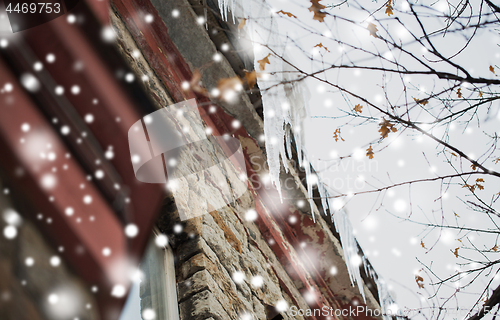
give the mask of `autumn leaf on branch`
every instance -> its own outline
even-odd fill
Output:
[[[369,159],[373,159],[374,157],[374,153],[371,145],[370,144],[369,148],[366,149],[367,153],[366,151],[366,155]]]
[[[425,246],[424,242],[423,241],[422,239],[420,244],[422,248],[427,249]]]
[[[357,104],[356,106],[355,104],[354,110],[355,112],[362,113],[362,110],[363,106],[359,104]]]
[[[377,34],[378,30],[376,25],[372,23],[369,22],[367,28],[367,29],[370,33],[370,35],[376,38],[380,38],[379,37]]]
[[[387,2],[386,9],[385,13],[389,16],[393,15],[393,13],[392,0],[390,0]]]
[[[293,14],[289,12],[286,12],[282,10],[281,10],[276,13],[286,15],[291,18],[296,18],[298,17]]]
[[[330,50],[325,46],[321,43],[317,44],[313,47],[315,47],[322,48],[326,50],[328,52],[330,52]]]
[[[454,213],[455,217],[461,218],[460,217],[455,211]]]
[[[458,98],[462,98],[461,88],[460,87],[457,91],[457,94]]]
[[[269,57],[271,55],[270,52],[267,56],[262,59],[257,61],[258,64],[259,62],[259,67],[261,71],[264,71],[265,70],[265,66],[266,64],[270,64]]]
[[[496,163],[500,162],[500,158],[498,158],[495,160],[495,164],[498,164]]]
[[[415,275],[415,280],[419,288],[422,289],[424,288],[424,284],[423,283],[424,279],[419,275],[417,275],[419,274]]]
[[[250,72],[245,71],[245,73],[244,78],[250,89],[254,87],[257,81],[257,76],[258,76],[256,71],[254,70]]]
[[[336,142],[340,139],[340,140],[345,141],[341,136],[341,130],[342,129],[338,128],[334,131],[333,135],[333,139],[334,138]]]
[[[479,183],[484,183],[484,180],[481,178],[477,178],[475,184],[471,185],[467,184],[463,185],[462,188],[467,188],[472,192],[474,192],[476,188],[480,190],[484,190],[484,186]]]
[[[383,117],[382,122],[379,123],[380,128],[379,128],[378,132],[380,132],[382,139],[387,137],[390,132],[396,132],[397,130],[394,126],[394,125],[384,118]]]
[[[459,247],[458,247],[454,249],[454,252],[453,252],[457,259],[459,256],[459,252],[458,254]]]
[[[495,247],[493,247],[489,250],[496,252],[498,251],[498,247],[496,243],[494,246]]]
[[[483,96],[483,92],[481,91],[480,90],[478,94],[481,99]]]
[[[477,170],[477,166],[473,163],[473,165],[472,163],[470,167],[473,169],[471,170]]]
[[[422,99],[422,100],[414,98],[414,101],[418,104],[420,104],[424,106],[428,104],[430,102],[426,99]]]
[[[463,188],[467,188],[472,192],[474,192],[476,187],[475,185],[464,184],[462,187]]]
[[[310,0],[311,4],[310,8],[309,6],[309,11],[312,12],[314,12],[313,20],[316,20],[320,22],[324,22],[324,18],[326,17],[326,12],[320,11],[326,8],[327,7],[319,3],[322,0]]]
[[[238,26],[238,30],[242,29],[246,24],[247,19],[245,18],[241,19],[241,20]]]
[[[490,65],[489,68],[490,71],[495,74],[495,70],[493,66]]]

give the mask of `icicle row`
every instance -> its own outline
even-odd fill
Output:
[[[266,149],[270,178],[277,188],[281,199],[281,185],[279,177],[281,165],[280,157],[284,166],[285,171],[288,172],[287,159],[291,158],[291,134],[295,141],[299,166],[305,167],[307,190],[311,212],[314,221],[314,202],[312,198],[311,168],[306,152],[302,150],[302,121],[309,113],[307,108],[308,94],[307,88],[300,83],[294,82],[288,82],[290,74],[282,71],[291,71],[291,67],[280,60],[270,56],[271,63],[266,65],[267,78],[259,77],[257,81],[262,93],[262,102],[264,110],[264,131],[266,142]],[[267,56],[271,51],[257,44],[265,43],[272,51],[283,54],[283,46],[279,36],[278,26],[271,14],[271,6],[264,0],[219,0],[219,6],[223,20],[227,20],[230,11],[234,22],[235,17],[247,19],[246,24],[247,33],[254,46],[254,65],[256,71],[260,69],[257,61]],[[340,237],[352,286],[357,285],[362,296],[366,301],[359,265],[355,264],[358,252],[357,244],[350,221],[344,210],[333,211],[332,199],[318,176],[318,188],[325,213],[330,208],[331,218]],[[394,303],[388,292],[384,282],[372,271],[373,277],[377,283],[381,307],[385,314],[389,305]],[[293,60],[286,56],[287,61]]]
[[[281,197],[281,184],[279,179],[281,162],[288,173],[287,159],[291,158],[291,135],[293,135],[297,149],[299,164],[303,161],[301,125],[307,114],[307,106],[306,102],[307,88],[303,84],[290,82],[285,85],[281,83],[291,81],[290,75],[282,72],[291,68],[280,59],[273,58],[271,54],[269,58],[271,63],[265,65],[266,76],[256,79],[261,90],[264,113],[264,133],[266,141],[266,150],[269,169],[270,179],[275,185]],[[272,7],[264,0],[245,1],[219,0],[219,6],[223,19],[227,20],[230,11],[234,17],[247,19],[245,28],[249,37],[254,46],[254,69],[260,71],[259,65],[257,61],[265,57],[273,51],[277,53],[284,53],[284,46],[279,34],[278,25],[271,12]],[[268,48],[264,47],[258,44],[266,44]],[[285,58],[290,61],[289,57]]]

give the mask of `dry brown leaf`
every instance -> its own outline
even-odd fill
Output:
[[[392,123],[391,123],[387,120],[383,118],[381,123],[379,123],[380,128],[379,129],[378,131],[380,132],[382,139],[387,137],[390,132],[396,132],[397,130]]]
[[[459,247],[458,247],[454,249],[454,252],[453,252],[457,259],[459,256],[459,252],[458,254]]]
[[[476,187],[475,185],[464,184],[462,187],[463,188],[468,188],[471,192],[475,192],[474,191]]]
[[[426,99],[422,99],[422,100],[414,98],[414,101],[418,104],[420,104],[424,106],[428,104],[430,102]]]
[[[333,135],[333,139],[334,138],[336,142],[340,139],[340,140],[345,141],[341,136],[341,130],[342,129],[338,128],[334,131]]]
[[[323,5],[318,2],[322,0],[310,0],[311,4],[310,8],[309,6],[309,11],[312,12],[314,12],[313,20],[316,20],[320,22],[324,22],[324,18],[326,17],[326,12],[321,11],[321,10],[326,8],[327,7]]]
[[[328,48],[321,43],[317,44],[313,47],[323,48],[328,52],[330,52]]]
[[[424,279],[419,275],[415,275],[415,280],[419,288],[422,289],[424,288],[424,284],[423,283]]]
[[[495,247],[493,247],[489,250],[496,252],[498,251],[498,247],[496,243],[494,246]]]
[[[372,23],[369,22],[368,25],[367,29],[370,33],[370,35],[376,38],[380,38],[379,37],[377,34],[378,30],[376,25]]]
[[[241,19],[241,20],[238,26],[238,30],[242,29],[246,24],[247,19],[245,18]]]
[[[495,73],[495,71],[494,67],[490,65],[489,68],[489,70],[493,73]]]
[[[460,87],[457,91],[457,95],[459,99],[460,98],[462,97],[461,89]]]
[[[454,215],[459,218],[461,217],[455,212],[454,211]],[[460,241],[462,240],[457,239]]]
[[[370,144],[369,148],[366,149],[367,153],[366,151],[366,155],[369,159],[373,159],[374,157],[374,153],[371,145]]]
[[[392,0],[389,0],[386,6],[386,10],[385,13],[389,16],[393,15],[393,13]]]
[[[291,18],[296,18],[298,17],[293,14],[289,12],[286,12],[282,10],[281,10],[277,12],[278,14],[282,13],[280,14],[286,15]]]
[[[469,166],[473,169],[471,170],[477,170],[477,166],[475,164],[471,164],[471,166]]]
[[[422,248],[426,249],[424,242],[423,243],[422,239],[420,244]]]
[[[267,56],[262,59],[257,61],[258,64],[259,62],[259,67],[261,71],[264,71],[265,70],[265,66],[266,64],[270,64],[269,57],[271,55],[270,52]]]
[[[483,92],[481,91],[480,90],[478,94],[481,99],[483,96]]]
[[[359,104],[357,104],[356,106],[355,104],[354,110],[355,112],[362,113],[362,110],[363,106]]]
[[[250,89],[254,87],[257,81],[257,74],[255,70],[254,70],[250,72],[245,71],[245,73],[244,78],[247,84]]]

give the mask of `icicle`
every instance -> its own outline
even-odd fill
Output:
[[[311,213],[314,222],[315,222],[314,207],[314,203],[312,191],[313,187],[311,181],[311,166],[305,155],[304,154],[304,159],[303,164],[306,174],[306,181],[308,196],[308,200],[310,205]]]
[[[203,0],[204,16],[206,30],[208,30],[208,9],[207,11],[208,6],[206,0]]]
[[[324,211],[324,214],[327,215],[328,204],[327,200],[329,195],[323,183],[320,183],[318,180],[317,188],[318,186],[318,191],[321,199],[322,207]]]
[[[302,146],[302,122],[307,113],[306,103],[307,97],[307,88],[301,83],[293,83],[290,74],[282,71],[290,71],[292,67],[271,55],[269,58],[272,63],[266,64],[265,75],[256,79],[261,90],[264,113],[264,133],[266,141],[266,149],[270,179],[275,185],[281,197],[281,186],[279,178],[281,165],[283,162],[284,170],[288,172],[287,160],[291,157],[291,135],[293,135],[297,149],[299,164],[302,164],[303,157]],[[233,18],[247,18],[245,30],[254,46],[254,66],[256,70],[260,69],[257,61],[265,57],[272,52],[281,53],[285,52],[282,39],[279,33],[278,22],[272,16],[272,7],[266,0],[252,1],[219,0],[219,6],[223,20],[228,20],[229,10]],[[265,44],[269,50],[264,49],[260,44]],[[286,60],[292,60],[284,54]]]
[[[343,249],[347,267],[349,272],[351,282],[353,286],[356,284],[364,300],[366,301],[359,265],[357,265],[356,260],[356,256],[358,252],[357,247],[357,243],[355,237],[354,237],[351,223],[344,210],[341,209],[333,214],[334,224],[336,229],[339,234]]]

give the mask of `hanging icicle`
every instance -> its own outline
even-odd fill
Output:
[[[272,14],[272,7],[265,1],[243,1],[219,0],[222,18],[228,20],[231,12],[233,18],[246,19],[246,30],[254,49],[254,62],[255,70],[261,74],[257,81],[261,90],[264,113],[264,130],[268,165],[271,180],[275,185],[281,196],[281,186],[279,177],[281,162],[288,173],[287,159],[291,156],[291,135],[293,135],[298,155],[299,165],[302,165],[303,156],[302,151],[302,121],[308,115],[306,102],[307,96],[307,88],[301,83],[293,82],[290,75],[283,71],[292,71],[291,67],[280,58],[274,57],[279,54],[288,61],[292,61],[286,55],[284,46],[279,31],[278,23]],[[269,62],[260,64],[259,60],[267,58]]]

